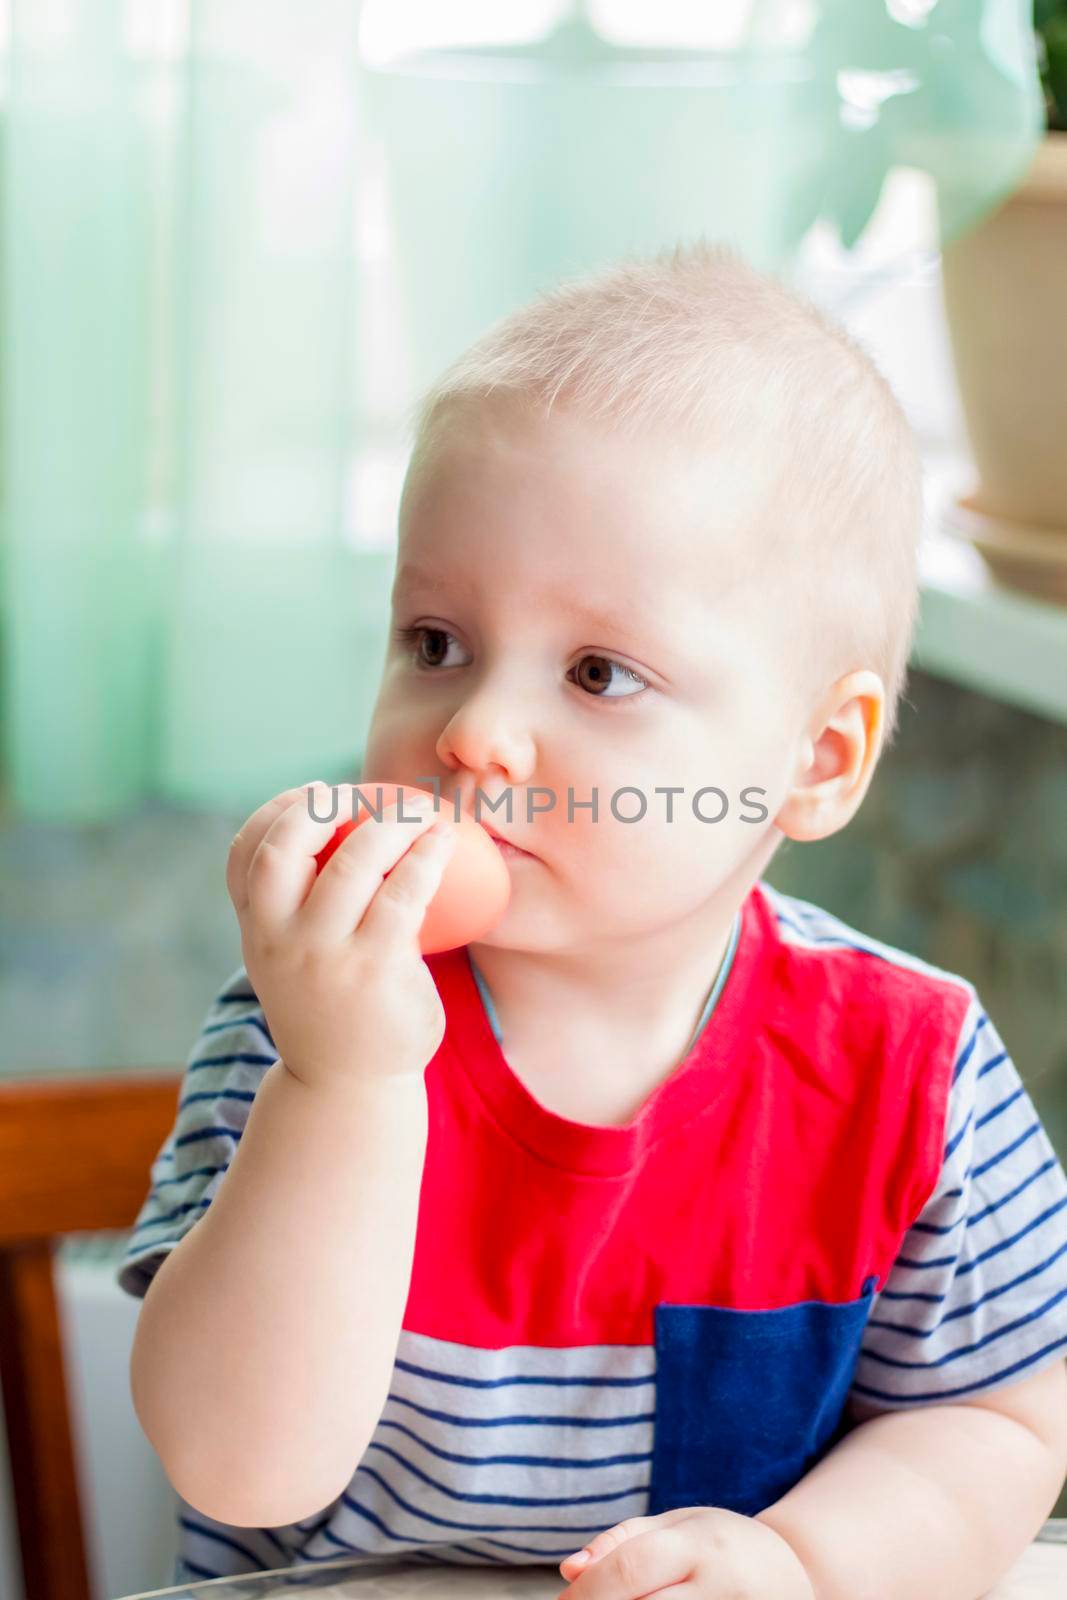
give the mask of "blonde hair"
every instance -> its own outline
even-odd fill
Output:
[[[753,268],[728,247],[700,241],[647,259],[629,258],[596,274],[563,283],[495,324],[419,398],[408,420],[414,434],[409,480],[459,404],[511,397],[548,416],[556,402],[595,422],[634,436],[664,429],[697,449],[738,432],[772,445],[776,466],[761,554],[773,571],[790,571],[789,627],[800,636],[803,670],[822,689],[849,669],[871,667],[887,689],[882,749],[895,735],[918,606],[917,548],[922,516],[922,470],[915,441],[900,405],[872,359],[845,330],[781,280]]]

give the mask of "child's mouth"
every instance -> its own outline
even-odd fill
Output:
[[[505,859],[534,859],[530,854],[507,842],[493,836],[496,845]]]
[[[536,859],[529,852],[525,851],[509,842],[504,840],[496,834],[487,829],[490,837],[506,860]]]

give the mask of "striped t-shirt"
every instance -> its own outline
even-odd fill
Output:
[[[367,1556],[488,1566],[557,1562],[621,1519],[701,1503],[752,1515],[783,1496],[847,1430],[850,1395],[883,1409],[948,1402],[1025,1377],[1067,1354],[1067,1177],[1002,1042],[970,981],[863,935],[826,911],[758,882],[745,899],[703,1022],[684,1058],[623,1126],[581,1124],[546,1109],[510,1069],[466,947],[426,957],[446,1011],[446,1033],[426,1072],[429,1125],[411,1280],[389,1391],[376,1430],[345,1491],[315,1517],[273,1530],[225,1526],[182,1504],[179,1580]],[[175,1126],[158,1155],[119,1281],[136,1295],[218,1192],[263,1074],[278,1057],[262,1010],[241,967],[212,1003],[191,1053]]]

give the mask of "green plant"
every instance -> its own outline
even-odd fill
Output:
[[[1040,73],[1045,94],[1049,129],[1067,132],[1067,0],[1034,0],[1034,25],[1037,38]]]

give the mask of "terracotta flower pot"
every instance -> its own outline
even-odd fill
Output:
[[[960,395],[978,481],[972,493],[949,510],[947,522],[953,532],[975,544],[1002,581],[1059,599],[1067,599],[1067,178],[1067,132],[1047,133],[1023,184],[978,226],[944,248],[942,265],[945,306]]]

